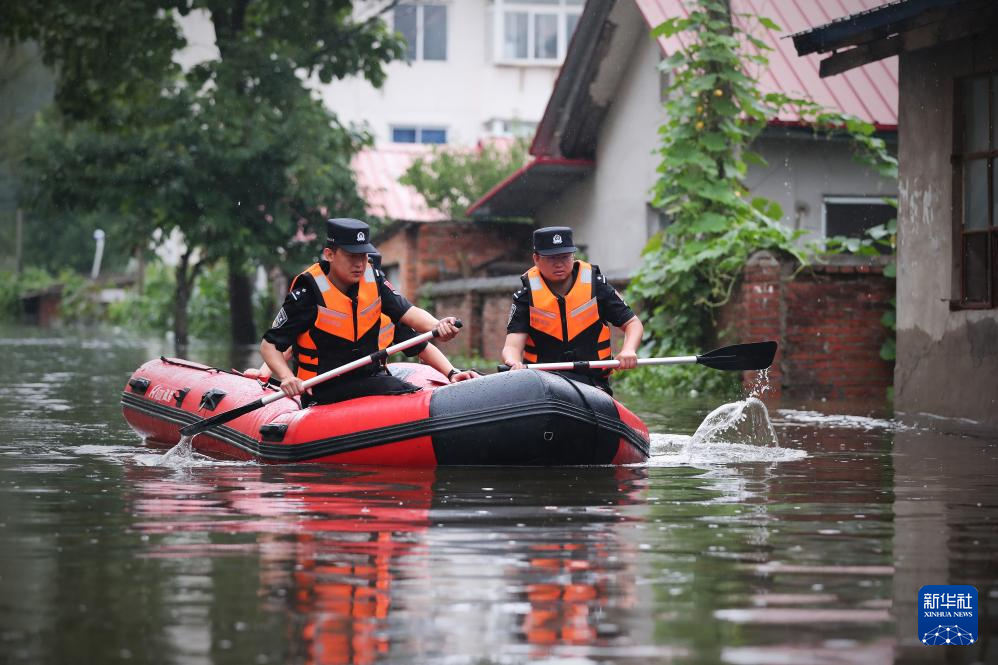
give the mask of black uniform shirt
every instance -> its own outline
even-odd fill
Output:
[[[635,316],[633,312],[615,289],[607,283],[606,279],[600,272],[598,266],[593,265],[593,291],[597,301],[600,319],[618,328]],[[530,333],[529,321],[530,293],[529,288],[522,288],[513,294],[513,301],[507,328],[507,333]],[[572,281],[573,287],[578,276],[579,265],[577,261],[573,269]],[[564,300],[562,296],[555,294],[559,300]]]
[[[318,303],[324,302],[312,280],[304,279],[299,275],[296,279],[271,327],[264,335],[263,339],[273,344],[280,351],[285,351],[300,335],[311,327],[316,317]],[[381,271],[375,271],[375,277],[381,299],[382,312],[396,323],[412,307],[411,303],[394,288]],[[350,287],[346,295],[355,301],[358,297],[359,283]]]

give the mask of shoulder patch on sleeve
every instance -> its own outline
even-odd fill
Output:
[[[288,317],[283,307],[279,311],[277,315],[272,323],[271,328],[278,328],[288,321]]]
[[[517,310],[517,306],[516,303],[512,303],[507,323],[507,327],[511,324]]]

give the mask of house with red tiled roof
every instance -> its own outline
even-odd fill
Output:
[[[539,226],[566,225],[576,229],[576,243],[587,247],[590,258],[611,274],[627,275],[637,267],[646,241],[666,223],[659,211],[649,205],[657,175],[657,129],[665,121],[663,103],[668,81],[658,65],[681,45],[678,37],[653,39],[649,30],[671,16],[684,15],[688,10],[682,0],[609,0],[586,3],[531,148],[534,160],[511,175],[468,209],[472,219],[487,220],[510,216],[532,218]],[[771,120],[754,147],[768,165],[750,167],[746,182],[753,193],[779,202],[785,224],[810,236],[861,235],[864,229],[894,218],[896,210],[883,199],[897,196],[897,184],[856,163],[848,141],[817,135],[789,109]],[[813,0],[731,0],[733,15],[748,13],[773,19],[783,30],[757,35],[769,44],[769,67],[756,73],[763,92],[778,91],[806,98],[873,123],[890,145],[897,138],[897,62],[893,57],[863,66],[835,79],[821,79],[815,58],[798,58],[785,35],[830,20],[830,3]],[[879,0],[839,0],[834,4],[858,11],[878,5]]]

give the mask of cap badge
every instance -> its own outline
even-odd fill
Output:
[[[357,237],[357,241],[359,242],[363,242],[365,241],[365,237],[363,232],[358,232]]]
[[[555,234],[552,239],[553,244],[562,244],[562,236],[559,234]]]

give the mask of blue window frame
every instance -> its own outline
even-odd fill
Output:
[[[447,144],[447,132],[446,128],[432,127],[398,126],[391,127],[391,139],[393,143]]]

